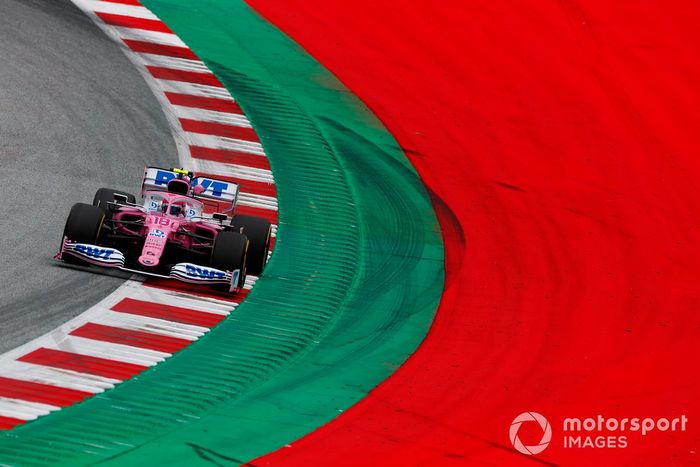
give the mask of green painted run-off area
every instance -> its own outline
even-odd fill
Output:
[[[243,462],[285,445],[339,415],[387,377],[411,354],[426,334],[441,295],[443,282],[443,253],[438,224],[421,181],[392,137],[358,99],[299,47],[237,0],[148,0],[143,3],[168,24],[217,75],[243,107],[258,132],[268,154],[277,183],[280,222],[276,249],[265,273],[244,303],[212,332],[172,358],[112,390],[0,435],[0,464],[60,463],[76,465],[106,461],[122,465],[192,463],[198,460],[218,463]]]

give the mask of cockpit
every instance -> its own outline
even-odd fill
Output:
[[[154,213],[159,212],[176,217],[182,217],[189,221],[193,218],[202,216],[203,204],[190,198],[178,196],[168,196],[162,193],[145,193],[143,206],[147,213]]]

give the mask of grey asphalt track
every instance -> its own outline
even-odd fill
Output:
[[[80,313],[118,287],[124,280],[61,267],[53,261],[70,207],[76,202],[91,202],[95,191],[102,186],[128,190],[137,195],[143,166],[147,164],[170,166],[177,163],[176,148],[159,105],[143,79],[117,46],[93,24],[92,20],[66,0],[0,0],[0,210],[0,354],[52,329]]]

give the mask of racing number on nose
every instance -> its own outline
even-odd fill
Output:
[[[164,226],[168,226],[170,223],[170,219],[166,217],[153,217],[149,216],[148,219],[148,223],[156,224]]]

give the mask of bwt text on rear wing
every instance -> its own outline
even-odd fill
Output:
[[[229,212],[233,210],[236,204],[239,190],[239,186],[237,183],[224,181],[205,176],[197,176],[191,179],[191,184],[193,188],[199,186],[203,187],[199,193],[195,192],[191,194],[192,197],[200,200],[208,205],[215,204],[218,211],[225,212]],[[141,194],[143,195],[146,191],[167,191],[168,182],[182,175],[182,171],[178,171],[155,167],[146,167],[142,184]]]

